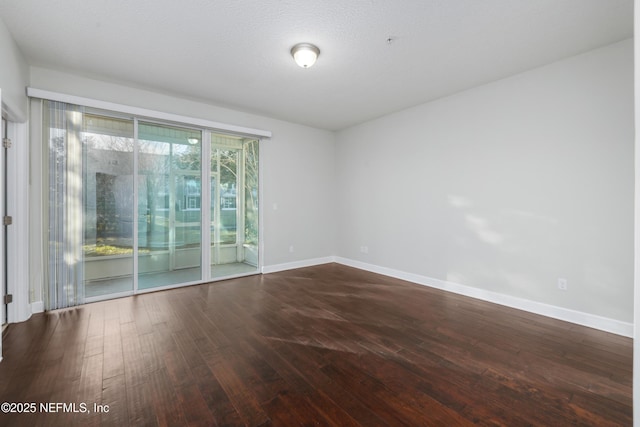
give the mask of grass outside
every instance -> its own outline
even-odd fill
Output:
[[[83,252],[85,257],[99,257],[106,256],[133,255],[133,250],[132,239],[112,238],[100,238],[93,244],[87,244],[83,245]],[[199,230],[186,230],[182,237],[188,242],[195,242],[181,245],[180,247],[195,247],[199,246],[200,235]],[[216,243],[222,245],[236,243],[236,230],[221,230],[220,235],[220,241]],[[139,254],[148,254],[152,251],[147,248],[141,247],[137,250]]]

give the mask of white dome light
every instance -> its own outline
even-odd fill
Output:
[[[291,52],[294,59],[299,66],[304,68],[308,68],[312,66],[316,61],[321,51],[315,46],[311,44],[307,43],[299,43],[292,47]]]

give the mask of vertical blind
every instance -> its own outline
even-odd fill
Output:
[[[48,243],[48,264],[48,286],[46,294],[46,309],[64,308],[84,303],[82,264],[82,157],[81,137],[83,108],[58,102],[47,102],[44,115],[45,123],[44,129],[45,135],[44,141],[49,152],[48,173],[48,210],[49,236],[44,236]]]

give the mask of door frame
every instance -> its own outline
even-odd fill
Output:
[[[30,169],[28,141],[28,123],[20,120],[6,105],[2,104],[3,115],[6,119],[7,131],[7,136],[12,142],[11,148],[7,150],[7,176],[6,189],[7,215],[12,216],[13,222],[6,230],[7,245],[6,264],[2,267],[6,268],[8,281],[7,290],[13,297],[12,303],[7,306],[7,324],[25,321],[32,315],[30,300],[29,247],[29,211]],[[4,205],[5,198],[2,197],[2,212],[5,212]],[[4,174],[0,174],[3,181],[0,185],[4,188]],[[0,249],[4,251],[5,245],[3,239]],[[3,163],[5,153],[3,148],[1,152]],[[4,298],[4,287],[2,298]]]

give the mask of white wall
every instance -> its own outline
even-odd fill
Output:
[[[262,144],[264,227],[264,266],[330,257],[334,252],[334,203],[330,203],[336,191],[334,168],[335,136],[332,132],[321,130],[167,95],[47,69],[33,67],[31,71],[31,87],[143,108],[241,126],[272,131],[273,137]]]
[[[0,20],[0,59],[2,66],[0,66],[0,87],[2,90],[2,101],[8,108],[11,120],[21,122],[27,120],[27,99],[25,89],[28,84],[29,78],[29,68],[22,54],[19,50],[7,28],[2,20]]]
[[[349,260],[540,303],[625,322],[633,322],[633,199],[634,195],[633,134],[633,40],[628,40],[347,129],[337,134],[337,170],[340,187],[337,255]],[[568,278],[568,291],[557,290],[557,278]],[[359,249],[368,246],[368,254]]]

